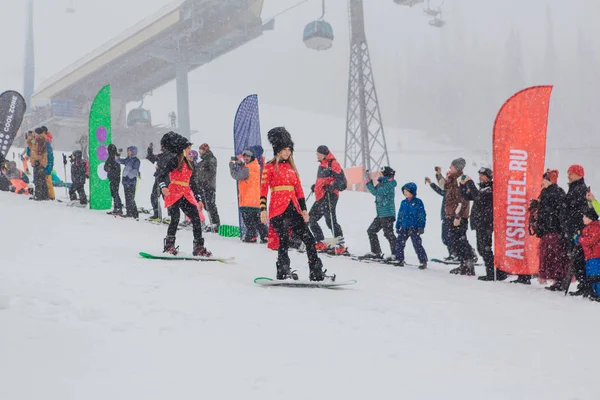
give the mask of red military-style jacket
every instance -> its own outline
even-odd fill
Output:
[[[181,197],[185,197],[192,205],[197,206],[197,202],[195,199],[190,186],[190,183],[193,172],[188,166],[187,163],[183,163],[181,171],[176,168],[169,173],[170,181],[169,186],[168,184],[169,195],[164,197],[164,204],[165,208],[168,208],[178,201]]]
[[[305,198],[300,179],[288,162],[281,160],[277,165],[273,162],[268,164],[264,167],[261,182],[261,211],[266,210],[267,196],[270,190],[271,194],[268,210],[270,219],[283,214],[291,201],[299,213],[306,209]]]

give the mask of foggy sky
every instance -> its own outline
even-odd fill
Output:
[[[426,130],[452,137],[467,133],[474,142],[481,136],[487,141],[495,113],[510,94],[520,88],[502,84],[502,78],[521,82],[526,85],[559,82],[546,82],[547,72],[548,11],[551,18],[558,73],[563,81],[555,91],[558,101],[571,106],[569,116],[551,118],[551,125],[559,120],[550,131],[562,131],[573,119],[580,119],[577,103],[579,96],[566,97],[571,90],[565,76],[577,76],[583,67],[578,64],[578,38],[583,32],[593,56],[600,54],[599,29],[595,23],[600,11],[598,0],[446,0],[442,6],[448,25],[441,29],[430,27],[420,5],[411,8],[394,5],[393,0],[364,0],[367,34],[384,123],[389,125]],[[326,20],[332,23],[336,37],[332,49],[322,52],[306,49],[301,39],[304,25],[320,15],[320,1],[312,0],[276,19],[276,30],[193,72],[189,77],[192,102],[195,96],[225,95],[237,100],[249,93],[258,93],[262,102],[345,117],[346,109],[349,35],[346,0],[327,0]],[[75,0],[76,14],[64,13],[69,0],[35,0],[36,85],[171,1],[163,0]],[[22,90],[22,75],[26,0],[0,0],[3,19],[0,32],[4,36],[3,59],[0,65],[0,89]],[[301,0],[265,0],[264,20]],[[515,62],[507,46],[511,29],[517,33],[521,59]],[[174,101],[174,83],[153,92],[152,99],[163,97]],[[476,94],[477,86],[492,79],[498,89]],[[514,78],[499,77],[512,68],[511,64],[522,64],[522,70]],[[449,117],[447,108],[448,102],[459,103],[456,108]],[[155,122],[166,121],[167,110],[161,110]],[[588,84],[600,89],[600,80],[597,75]],[[481,96],[483,101],[475,102],[466,95]],[[579,130],[591,129],[591,125],[582,123]],[[467,121],[471,114],[476,114],[476,121]],[[442,0],[431,0],[433,6]]]

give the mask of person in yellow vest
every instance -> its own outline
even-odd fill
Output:
[[[243,151],[240,161],[233,156],[229,164],[231,177],[238,182],[239,210],[242,216],[243,222],[247,229],[245,236],[242,240],[249,243],[255,243],[260,236],[260,243],[267,243],[268,229],[260,220],[260,198],[261,168],[255,154],[254,149],[249,148]]]

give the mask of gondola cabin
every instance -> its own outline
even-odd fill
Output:
[[[334,36],[332,26],[327,22],[322,20],[318,20],[310,23],[305,27],[303,35],[303,40],[307,48],[315,50],[326,50],[332,47]]]
[[[139,126],[150,127],[152,126],[151,115],[150,111],[146,109],[142,108],[135,108],[130,110],[127,116],[127,127]]]

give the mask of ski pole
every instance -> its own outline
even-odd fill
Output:
[[[66,169],[67,163],[67,158],[65,153],[62,153],[63,159],[64,173],[65,191],[66,197],[68,197],[68,189],[66,184],[67,180],[67,167]]]

